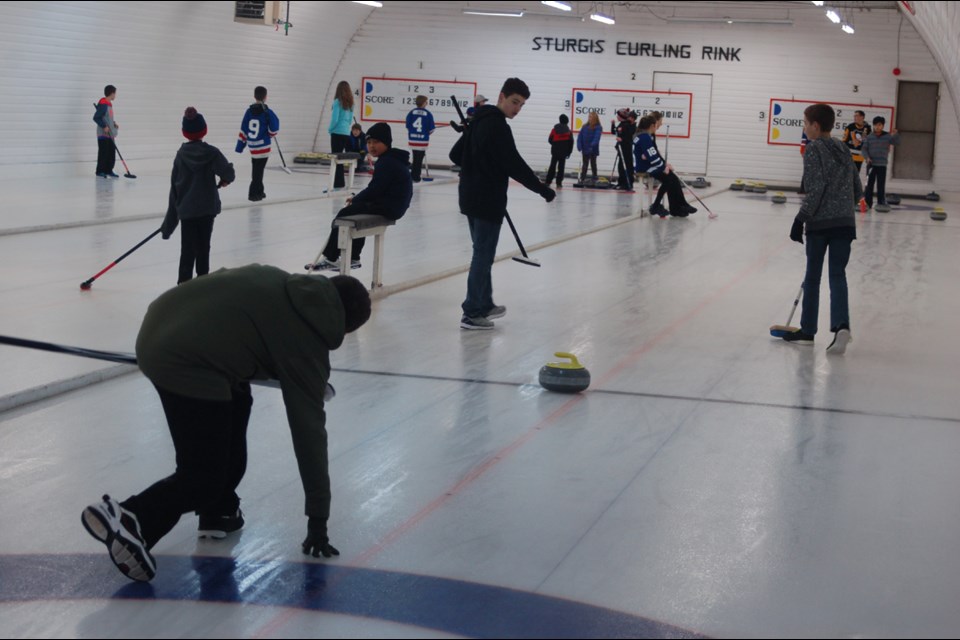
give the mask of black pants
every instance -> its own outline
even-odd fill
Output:
[[[598,178],[597,163],[597,156],[593,155],[589,156],[583,153],[583,162],[580,175],[580,181],[583,182],[586,178],[588,168],[588,164],[592,170],[592,176],[595,182]]]
[[[178,284],[192,279],[195,264],[197,276],[209,274],[209,264],[210,244],[215,216],[206,216],[199,218],[181,220],[181,251],[179,269]]]
[[[255,201],[265,198],[265,194],[263,180],[266,165],[269,159],[266,156],[261,158],[252,158],[252,178],[248,193],[248,200]]]
[[[652,206],[656,206],[661,204],[664,197],[667,193],[667,188],[665,182],[661,182],[656,196]]]
[[[113,172],[116,160],[116,148],[112,139],[108,138],[98,138],[98,155],[96,173],[99,174],[103,173],[108,174]]]
[[[552,154],[551,160],[545,182],[549,186],[556,176],[558,187],[562,186],[565,170],[565,161],[566,157],[562,155],[558,156]]]
[[[348,149],[350,135],[331,134],[331,149],[332,153],[342,153]],[[335,171],[334,188],[342,188],[345,186],[344,171],[344,166],[337,163]]]
[[[685,215],[683,208],[687,207],[688,205],[683,192],[683,187],[677,175],[672,171],[668,174],[662,173],[655,176],[661,183],[661,189],[665,189],[669,200],[669,209],[672,215]]]
[[[241,502],[235,491],[245,473],[247,461],[246,434],[252,403],[249,385],[244,383],[232,391],[232,399],[228,401],[213,401],[186,397],[157,388],[166,416],[176,454],[176,469],[173,474],[155,483],[141,493],[130,497],[121,504],[137,516],[147,547],[152,547],[177,524],[182,514],[195,511],[203,515],[234,515]]]
[[[868,169],[868,181],[864,196],[868,208],[873,206],[873,199],[874,185],[876,184],[878,204],[886,204],[885,193],[885,183],[887,167],[885,166],[870,165]]]
[[[412,154],[413,158],[411,170],[411,175],[413,182],[421,182],[421,171],[425,155],[425,150],[412,150]]]
[[[633,179],[634,169],[633,156],[629,147],[618,145],[619,152],[618,163],[618,187],[622,189],[633,189]]]
[[[390,217],[379,207],[373,203],[365,202],[348,205],[339,211],[333,220],[347,216],[362,214],[370,214]],[[331,261],[336,261],[340,256],[340,250],[338,246],[339,227],[332,226],[331,232],[322,254],[325,258]],[[353,240],[351,250],[351,261],[359,261],[362,250],[365,244],[365,238],[358,238]]]

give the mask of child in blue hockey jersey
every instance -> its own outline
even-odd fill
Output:
[[[256,102],[249,107],[245,113],[241,126],[236,147],[236,152],[241,154],[245,147],[249,147],[252,161],[252,178],[247,198],[254,203],[266,198],[263,183],[263,176],[271,148],[271,139],[279,132],[279,120],[275,113],[266,105],[267,89],[262,86],[256,86],[254,93]]]
[[[416,107],[407,114],[406,121],[406,126],[408,133],[408,144],[412,150],[413,162],[411,172],[412,182],[421,182],[421,170],[430,135],[435,129],[435,124],[433,116],[425,107],[428,101],[427,96],[418,95],[415,101]]]
[[[647,173],[661,182],[666,188],[670,205],[669,212],[671,216],[684,217],[697,210],[686,202],[683,192],[682,184],[670,165],[666,163],[659,154],[653,138],[657,125],[657,119],[651,115],[641,118],[638,128],[640,134],[634,146],[635,170],[639,173]],[[661,208],[659,215],[664,218],[667,212]]]

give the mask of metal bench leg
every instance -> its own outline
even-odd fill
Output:
[[[339,226],[338,247],[340,251],[340,256],[339,258],[340,266],[339,270],[341,275],[348,275],[350,271],[350,267],[352,259],[352,228],[345,226]]]
[[[383,263],[382,256],[384,245],[385,229],[380,233],[376,234],[374,238],[374,252],[373,279],[371,289],[375,289],[382,286],[382,267]]]

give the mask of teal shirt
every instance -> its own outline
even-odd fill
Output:
[[[328,128],[328,133],[342,135],[350,135],[353,119],[353,113],[352,109],[348,110],[344,110],[341,105],[339,100],[334,99],[333,105],[331,122]]]

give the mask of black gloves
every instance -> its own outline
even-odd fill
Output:
[[[555,199],[556,195],[555,191],[549,187],[545,187],[543,191],[539,194],[544,198],[547,203],[551,202]]]
[[[314,557],[318,557],[322,554],[324,558],[329,558],[333,556],[339,556],[339,552],[336,548],[329,544],[329,540],[327,534],[326,521],[311,517],[308,522],[308,532],[307,536],[302,544],[303,553]]]
[[[804,226],[802,221],[797,217],[794,221],[790,231],[790,239],[801,244],[804,242],[803,237]]]

